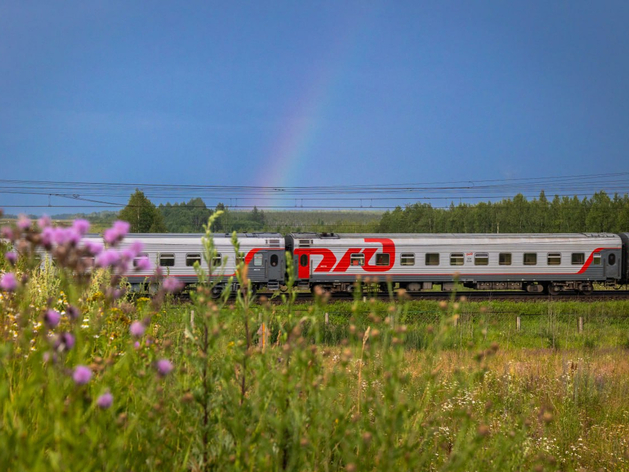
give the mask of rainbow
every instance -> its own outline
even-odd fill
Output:
[[[345,28],[344,32],[336,42],[336,46],[332,51],[326,67],[320,69],[310,82],[303,88],[300,98],[294,101],[295,105],[287,109],[281,121],[280,131],[260,164],[255,186],[278,189],[276,194],[270,199],[259,200],[254,204],[267,206],[278,205],[291,205],[295,200],[289,201],[281,189],[286,187],[312,185],[304,177],[307,171],[309,152],[316,141],[329,104],[334,101],[337,87],[349,62],[348,59],[357,48],[358,33],[365,28],[368,19],[377,17],[377,13],[366,9],[363,14],[351,17],[352,24],[350,28]]]

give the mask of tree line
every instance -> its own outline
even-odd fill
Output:
[[[603,191],[581,199],[577,197],[556,196],[550,201],[542,191],[538,197],[529,201],[520,193],[512,199],[504,199],[499,202],[482,202],[475,204],[451,204],[449,208],[434,208],[429,204],[415,204],[385,212],[377,228],[377,232],[428,233],[535,233],[620,232],[629,231],[629,196],[615,194],[612,198]]]
[[[155,205],[139,190],[131,195],[128,205],[119,212],[118,218],[130,223],[130,231],[134,233],[158,233],[162,232],[179,233],[202,233],[209,217],[217,211],[222,211],[221,215],[214,220],[211,230],[216,233],[224,232],[229,233],[234,231],[243,232],[263,231],[265,227],[265,213],[256,207],[250,212],[231,212],[224,204],[219,203],[215,209],[208,208],[201,198],[194,198],[187,202]]]
[[[417,203],[385,212],[378,221],[373,222],[373,215],[361,215],[362,223],[354,217],[349,231],[348,222],[339,220],[339,214],[330,212],[331,221],[325,221],[325,212],[273,212],[269,215],[255,207],[251,212],[231,211],[221,202],[214,208],[208,208],[201,198],[194,198],[187,202],[155,205],[138,189],[131,197],[127,206],[118,214],[118,218],[130,222],[132,232],[204,232],[203,227],[214,212],[219,210],[224,213],[214,221],[212,231],[219,233],[269,231],[289,232],[295,231],[407,233],[533,233],[620,232],[629,231],[629,196],[616,194],[612,197],[603,191],[585,198],[556,196],[550,201],[542,190],[538,198],[527,200],[522,194],[496,202],[480,202],[475,204],[453,203],[447,208],[434,208],[428,203]],[[295,216],[302,213],[307,214],[315,228],[304,224],[304,220]]]

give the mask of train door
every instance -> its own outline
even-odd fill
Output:
[[[299,280],[308,280],[310,273],[310,255],[306,253],[302,253],[297,256],[298,257],[297,262],[298,269],[297,274]]]
[[[604,268],[604,271],[606,279],[620,279],[620,259],[615,252],[610,252],[602,256]]]
[[[266,281],[266,265],[267,254],[261,251],[256,253],[253,258],[253,259],[249,265],[248,274],[250,280],[258,282],[259,281]]]
[[[267,273],[269,281],[279,281],[283,280],[284,276],[285,269],[284,265],[284,259],[281,255],[281,251],[272,251],[268,253],[268,258]]]

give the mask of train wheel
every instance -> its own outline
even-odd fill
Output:
[[[214,299],[218,299],[221,295],[223,290],[223,288],[219,286],[214,286],[212,289],[211,293],[211,297]]]
[[[593,288],[592,284],[588,283],[582,283],[579,288],[579,291],[581,294],[588,295],[592,294],[593,290]]]
[[[558,286],[551,283],[551,284],[548,285],[547,290],[549,295],[553,296],[557,295],[560,291],[560,289]]]

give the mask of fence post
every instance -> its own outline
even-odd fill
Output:
[[[584,329],[583,322],[583,317],[579,317],[578,320],[578,332],[581,333],[583,332],[583,327]]]
[[[519,331],[521,330],[521,318],[522,317],[518,316],[516,318],[516,330]]]
[[[329,323],[329,314],[330,313],[326,312],[324,318],[325,325],[328,325]]]

